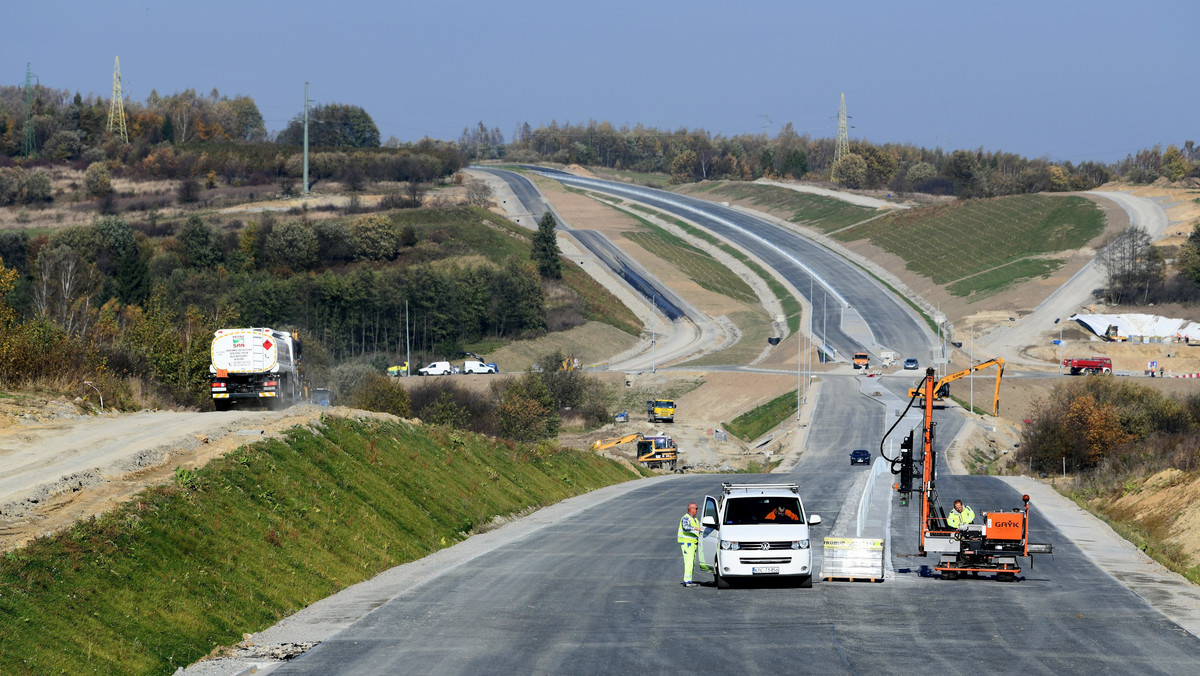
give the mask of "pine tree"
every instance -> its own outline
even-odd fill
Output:
[[[544,279],[561,279],[562,275],[561,251],[558,246],[555,231],[557,224],[556,220],[550,212],[546,212],[539,222],[538,231],[534,236],[531,257],[537,265],[539,274]]]
[[[141,256],[137,246],[129,246],[119,261],[116,277],[116,282],[118,299],[124,304],[133,305],[141,305],[148,297],[151,285],[148,264]]]

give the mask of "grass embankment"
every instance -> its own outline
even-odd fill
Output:
[[[990,295],[1018,281],[1052,274],[1064,261],[1051,255],[1077,250],[1101,233],[1106,224],[1103,213],[1092,201],[1075,196],[1020,195],[982,200],[971,200],[900,211],[838,232],[833,236],[844,241],[867,239],[873,244],[904,259],[909,269],[947,287],[950,292],[959,296]]]
[[[614,180],[656,188],[664,189],[670,187],[670,176],[665,174],[593,167],[588,168],[597,178]]]
[[[689,234],[717,247],[723,252],[732,256],[745,265],[757,276],[764,281],[781,304],[790,331],[794,333],[799,331],[802,308],[798,300],[788,291],[786,287],[760,265],[741,251],[702,229],[669,215],[639,204],[630,204],[631,208],[655,215],[679,227]]]
[[[221,646],[231,645],[318,600],[394,566],[456,543],[494,518],[637,477],[632,470],[599,456],[545,444],[531,446],[492,441],[469,433],[397,422],[372,422],[326,416],[320,426],[291,429],[283,440],[270,440],[243,447],[197,471],[178,470],[174,484],[149,490],[116,510],[8,554],[0,562],[0,673],[170,673]]]
[[[726,431],[743,440],[749,442],[757,438],[790,417],[795,415],[797,411],[797,390],[779,396],[739,416],[732,421],[724,425]]]
[[[624,236],[656,256],[675,266],[702,288],[752,306],[758,306],[759,300],[752,288],[742,279],[707,253],[637,216],[632,216],[648,229],[642,232],[625,232]]]
[[[716,182],[688,188],[690,193],[705,193],[709,198],[716,197],[731,201],[743,201],[755,208],[784,217],[791,222],[829,233],[868,219],[879,212],[874,208],[855,205],[839,199],[769,185],[741,182]]]

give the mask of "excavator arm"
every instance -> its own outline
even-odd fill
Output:
[[[640,441],[645,437],[640,433],[635,433],[624,436],[608,438],[597,440],[592,447],[592,451],[603,450],[619,445],[636,441]]]
[[[999,407],[999,389],[1005,363],[1002,358],[997,357],[972,366],[961,371],[944,376],[934,384],[932,390],[935,401],[943,399],[949,392],[948,386],[950,382],[960,379],[977,371],[994,365],[997,369],[994,391],[993,416],[997,416]],[[922,387],[909,389],[909,397],[921,397],[923,406],[926,387],[923,383]]]

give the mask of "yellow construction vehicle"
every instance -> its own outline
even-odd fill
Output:
[[[638,462],[647,468],[658,469],[664,468],[674,470],[678,459],[676,444],[672,438],[665,436],[655,436],[641,439],[637,443]]]
[[[661,422],[669,422],[673,423],[677,406],[673,400],[647,400],[646,406],[648,421],[652,423]]]
[[[999,404],[999,389],[1005,363],[1002,358],[998,357],[980,363],[958,372],[947,375],[938,380],[933,388],[934,396],[934,401],[940,401],[949,396],[949,383],[971,374],[976,371],[996,365],[997,371],[994,392],[993,410],[992,415],[997,417]],[[925,407],[925,387],[912,388],[907,392],[910,398],[917,397],[919,406]]]
[[[644,436],[640,433],[634,433],[623,436],[606,438],[598,440],[592,446],[593,451],[603,450],[627,443],[643,440]]]

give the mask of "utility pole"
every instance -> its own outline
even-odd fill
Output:
[[[1055,319],[1055,324],[1058,324],[1060,329],[1060,334],[1057,346],[1058,348],[1058,365],[1059,375],[1062,375],[1063,371],[1062,358],[1061,359],[1062,347],[1063,329],[1060,317]]]
[[[309,192],[309,93],[308,91],[309,83],[305,82],[304,118],[303,158],[303,182],[302,191],[306,196]]]
[[[801,407],[806,399],[803,378],[803,370],[804,366],[803,355],[803,349],[804,341],[797,330],[798,357],[797,368],[797,383],[798,387],[797,394],[797,421],[801,416]]]
[[[408,302],[406,299],[405,303],[406,325],[406,364],[405,377],[411,375],[411,349],[410,342],[409,319],[409,313]]]
[[[652,338],[651,342],[652,352],[652,367],[651,372],[656,373],[655,357],[656,335],[654,329],[652,325]]]

